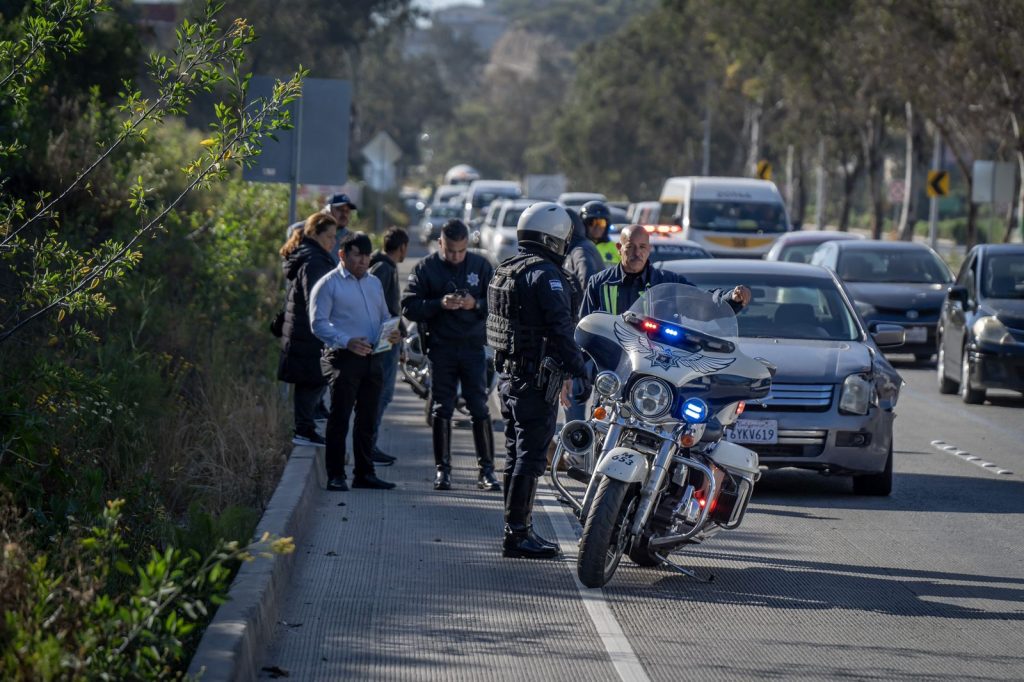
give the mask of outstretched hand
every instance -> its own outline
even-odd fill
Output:
[[[733,289],[730,296],[730,300],[740,303],[742,307],[746,307],[752,299],[752,291],[747,287],[743,285],[739,285]]]

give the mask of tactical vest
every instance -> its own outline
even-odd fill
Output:
[[[610,241],[605,241],[596,244],[596,248],[602,257],[606,267],[612,267],[620,262],[620,256],[616,244]]]
[[[488,316],[486,326],[487,342],[497,353],[506,358],[539,362],[545,327],[541,324],[531,324],[521,319],[522,306],[519,288],[524,285],[518,281],[525,272],[536,265],[548,262],[544,258],[531,254],[521,254],[504,261],[494,272],[488,288]]]

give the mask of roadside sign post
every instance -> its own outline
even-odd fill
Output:
[[[243,180],[255,182],[288,182],[291,188],[289,204],[289,221],[295,223],[298,184],[345,185],[347,177],[351,99],[351,84],[345,80],[308,78],[302,82],[302,97],[288,105],[293,129],[277,131],[275,140],[266,140],[252,167],[243,168]],[[268,76],[255,76],[250,80],[249,100],[271,97],[275,80]]]
[[[402,155],[401,150],[389,134],[384,131],[379,131],[368,144],[363,147],[361,152],[368,162],[365,167],[364,175],[371,188],[375,190],[377,201],[375,227],[375,231],[379,233],[382,227],[383,219],[383,194],[394,186],[396,173],[394,164]]]
[[[933,136],[934,144],[933,149],[932,170],[928,172],[927,191],[930,198],[929,215],[929,244],[932,249],[936,248],[937,238],[938,197],[948,193],[948,173],[940,170],[942,151],[942,141],[937,129]],[[945,191],[940,194],[939,191],[943,188],[941,176],[945,176]]]
[[[758,179],[767,180],[771,180],[772,176],[772,165],[769,161],[762,159],[757,162],[756,171],[756,175]]]

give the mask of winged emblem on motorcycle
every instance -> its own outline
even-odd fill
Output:
[[[639,353],[650,362],[651,366],[667,370],[683,366],[702,374],[710,374],[729,366],[735,362],[735,358],[714,358],[699,352],[691,353],[652,342],[645,334],[637,334],[615,322],[614,332],[622,347],[628,351]]]

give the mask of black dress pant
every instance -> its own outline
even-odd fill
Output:
[[[502,416],[505,424],[506,461],[504,471],[505,475],[540,477],[548,466],[547,455],[556,426],[558,406],[547,401],[543,392],[535,386],[535,377],[503,377],[499,386]]]
[[[345,478],[346,452],[346,440],[353,410],[355,414],[353,435],[354,477],[361,478],[375,473],[372,458],[374,444],[376,419],[382,388],[382,369],[379,356],[373,355],[362,357],[347,350],[326,351],[321,361],[321,366],[330,383],[331,403],[326,429],[325,463],[328,478]]]
[[[454,413],[459,388],[473,420],[481,421],[491,419],[487,403],[487,362],[483,344],[455,343],[447,341],[433,341],[427,355],[431,364],[431,384],[432,416],[436,419],[451,420]]]
[[[317,410],[324,388],[323,384],[294,383],[294,430],[297,435],[308,435],[315,432],[316,428],[315,420],[317,416]]]

